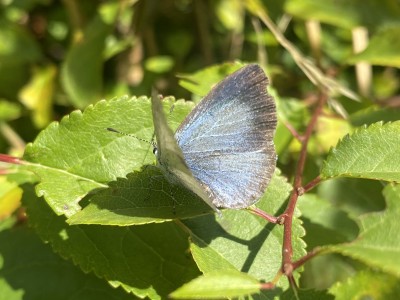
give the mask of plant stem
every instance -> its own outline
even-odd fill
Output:
[[[317,247],[312,250],[313,251],[308,252],[305,256],[301,257],[300,259],[295,262],[292,263],[293,269],[297,269],[309,260],[318,254],[322,252],[321,248]]]
[[[5,154],[0,154],[0,162],[8,163],[13,164],[21,164],[21,159],[16,157]]]
[[[305,185],[304,184],[303,190],[304,188],[304,193],[305,193],[309,191],[317,185],[322,181],[321,177],[319,175],[311,181]]]
[[[288,122],[283,122],[285,126],[290,132],[293,136],[294,137],[300,142],[302,142],[304,138],[304,137],[300,135],[292,125]]]
[[[264,211],[256,207],[251,207],[247,209],[252,213],[258,216],[259,216],[264,219],[271,223],[276,224],[281,224],[280,222],[281,218],[270,215]]]
[[[298,198],[305,190],[302,186],[302,178],[307,155],[307,150],[308,142],[315,127],[317,120],[321,113],[327,98],[326,94],[321,94],[314,112],[303,137],[301,150],[296,170],[292,192],[290,196],[288,205],[283,215],[285,215],[284,222],[284,237],[282,251],[282,272],[292,281],[292,273],[294,269],[294,265],[292,261],[293,250],[292,239],[292,226],[294,213]]]

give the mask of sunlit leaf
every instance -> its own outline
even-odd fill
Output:
[[[25,106],[33,111],[33,121],[37,127],[42,128],[50,122],[52,118],[52,102],[54,94],[55,83],[57,71],[54,65],[50,65],[36,70],[31,80],[20,92],[19,96],[22,102]]]
[[[180,288],[172,293],[170,296],[175,299],[197,299],[202,298],[213,299],[217,299],[229,297],[234,297],[245,296],[249,294],[257,293],[260,289],[261,285],[258,280],[244,273],[241,273],[237,271],[220,271],[207,274],[197,278],[190,282],[184,285]]]
[[[336,147],[331,150],[324,164],[321,172],[323,177],[327,178],[343,176],[350,177],[357,177],[390,181],[400,181],[400,171],[398,167],[400,164],[400,145],[399,141],[400,131],[400,121],[385,124],[377,123],[361,128],[343,138]]]
[[[170,71],[174,64],[174,63],[173,59],[169,56],[155,56],[147,59],[145,63],[145,66],[147,70],[155,73],[164,73]]]
[[[36,188],[38,194],[43,196],[56,213],[70,215],[80,210],[78,203],[88,192],[96,188],[107,188],[105,183],[124,176],[134,170],[139,170],[144,163],[151,163],[155,160],[149,143],[139,141],[135,138],[112,133],[106,130],[107,127],[113,127],[123,132],[130,133],[137,137],[150,141],[152,134],[152,121],[150,117],[150,105],[149,100],[120,98],[109,102],[103,101],[92,107],[87,108],[84,113],[77,111],[66,117],[59,123],[53,123],[43,130],[32,144],[27,145],[24,156],[25,163],[24,167],[36,173],[40,177],[40,182]],[[125,153],[131,153],[130,157]]]
[[[5,177],[0,177],[0,220],[2,220],[9,216],[20,206],[20,202],[22,194],[22,189],[15,183],[7,181]]]

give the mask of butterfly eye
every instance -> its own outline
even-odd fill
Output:
[[[157,155],[158,149],[156,148],[158,147],[153,147],[153,153],[156,157]]]

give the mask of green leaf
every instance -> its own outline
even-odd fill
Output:
[[[86,224],[117,225],[122,226],[137,225],[155,222],[157,223],[175,219],[179,217],[181,219],[206,213],[210,213],[212,210],[206,203],[189,191],[179,186],[170,184],[163,176],[160,170],[155,167],[148,166],[141,172],[137,172],[128,175],[127,179],[119,179],[115,182],[110,183],[108,188],[98,192],[93,197],[89,196],[90,202],[83,210],[75,214],[68,219],[68,224]]]
[[[368,125],[381,121],[388,122],[392,121],[396,121],[400,119],[400,109],[387,107],[383,108],[377,105],[375,106],[370,106],[366,109],[360,110],[350,116],[350,120],[353,126],[357,126]]]
[[[318,1],[310,0],[306,1],[294,0],[290,0],[286,2],[285,9],[290,14],[300,18],[308,20],[311,19],[316,19],[323,22],[346,28],[351,28],[357,26],[357,20],[351,17],[355,13],[352,11],[350,11],[343,8],[343,3],[340,5],[336,5],[328,1]]]
[[[309,113],[306,106],[301,102],[297,99],[287,98],[282,98],[277,95],[276,91],[270,88],[270,93],[273,95],[277,105],[278,119],[279,120],[274,138],[274,142],[276,150],[278,156],[288,151],[289,145],[294,138],[292,134],[285,125],[287,122],[297,130],[303,130],[309,117]]]
[[[387,209],[383,212],[373,213],[361,216],[359,219],[361,230],[360,234],[357,239],[350,243],[326,247],[327,251],[338,252],[342,254],[364,262],[366,264],[392,274],[396,276],[400,276],[400,260],[398,259],[400,255],[400,236],[396,233],[400,232],[400,224],[399,220],[400,208],[400,185],[389,185],[384,188],[384,193],[387,203]]]
[[[9,99],[17,99],[17,95],[20,89],[26,82],[29,78],[30,74],[30,64],[39,60],[42,56],[40,49],[36,41],[29,33],[32,30],[25,30],[21,25],[5,21],[3,13],[0,19],[0,39],[1,43],[0,48],[0,96]]]
[[[386,206],[384,198],[382,194],[383,187],[381,182],[377,181],[352,178],[347,178],[341,177],[322,182],[318,187],[318,194],[319,198],[326,199],[330,201],[334,206],[346,212],[352,217],[356,217],[366,213],[383,210]],[[353,191],[350,194],[349,191]]]
[[[238,0],[224,0],[213,3],[215,6],[215,11],[216,15],[225,28],[231,31],[239,33],[243,32],[244,22],[244,6],[242,1]]]
[[[341,176],[366,178],[379,180],[394,181],[400,181],[400,151],[400,145],[399,141],[400,133],[400,121],[385,124],[377,123],[358,129],[353,133],[344,137],[335,148],[331,149],[330,153],[324,163],[321,174],[324,179]]]
[[[298,207],[302,214],[301,218],[304,222],[303,226],[304,226],[307,233],[304,239],[307,245],[310,250],[317,246],[347,242],[352,240],[358,235],[358,227],[354,220],[349,218],[347,214],[334,206],[331,203],[312,194],[305,194],[298,199]]]
[[[103,101],[87,108],[84,113],[76,111],[69,116],[63,118],[60,123],[54,122],[41,132],[33,143],[27,145],[24,156],[25,163],[22,167],[32,171],[39,176],[40,182],[36,188],[38,195],[43,197],[58,215],[65,213],[68,217],[81,209],[78,203],[88,192],[96,188],[107,188],[106,182],[122,177],[131,171],[140,169],[143,164],[152,162],[153,155],[148,155],[150,145],[131,137],[117,135],[106,130],[107,127],[113,126],[124,132],[131,133],[140,138],[151,140],[152,130],[152,122],[150,117],[150,102],[146,99],[132,99],[120,98],[109,102]],[[130,157],[125,155],[131,153]]]
[[[376,65],[396,67],[400,67],[400,41],[398,38],[400,34],[400,26],[396,25],[398,26],[386,27],[376,33],[371,39],[366,49],[360,53],[357,54],[348,59],[348,63],[354,64],[360,62],[367,62],[371,64]]]
[[[361,299],[374,299],[397,300],[400,294],[400,290],[399,279],[391,275],[371,270],[363,270],[350,277],[346,281],[335,284],[332,288],[329,289],[330,294],[334,295],[336,300]]]
[[[54,65],[48,65],[48,66],[35,70],[30,82],[26,85],[22,89],[19,94],[21,101],[25,106],[33,111],[33,120],[35,125],[39,128],[46,126],[52,119],[52,112],[51,110],[53,102],[53,96],[54,92],[57,69]]]
[[[7,181],[5,177],[0,177],[0,221],[8,217],[20,206],[20,202],[22,194],[22,190],[16,183]]]
[[[168,56],[155,56],[148,58],[145,63],[146,70],[156,73],[165,73],[171,70],[174,64],[174,61],[172,57]]]
[[[219,272],[214,272],[201,276],[186,284],[177,290],[170,294],[171,297],[177,299],[197,299],[201,298],[216,299],[244,296],[259,292],[261,285],[258,280],[244,273],[236,271],[217,271]]]
[[[0,221],[9,219],[18,214],[14,214],[21,205],[21,200],[23,191],[20,186],[25,183],[34,183],[35,179],[32,173],[28,172],[24,173],[20,172],[11,173],[6,176],[0,176]]]
[[[0,63],[17,64],[36,61],[41,57],[40,51],[35,39],[25,30],[19,25],[8,22],[3,18],[0,21],[0,39],[2,42],[0,49]]]
[[[350,132],[351,128],[347,120],[344,120],[340,118],[334,118],[325,116],[321,116],[318,120],[316,125],[314,139],[319,151],[323,150],[326,154],[331,147],[335,146],[342,137]]]
[[[285,8],[287,13],[306,20],[317,20],[325,23],[344,28],[351,29],[357,26],[369,26],[373,28],[380,24],[387,22],[388,23],[397,21],[400,10],[395,0],[386,0],[378,2],[374,0],[350,0],[352,1],[342,0],[338,1],[334,0],[323,1],[313,0],[291,0],[286,2]]]
[[[180,78],[179,83],[180,85],[196,95],[204,97],[210,90],[213,86],[225,77],[230,74],[244,66],[240,63],[224,63],[224,64],[212,66],[201,70],[190,75],[184,74],[180,74],[179,77]]]
[[[331,300],[335,299],[333,296],[328,294],[327,291],[319,290],[306,290],[300,289],[296,291],[296,295],[293,290],[294,289],[290,289],[284,292],[279,299],[282,300],[296,300],[300,299],[313,300]]]
[[[98,278],[92,274],[85,274],[70,262],[63,259],[50,250],[51,248],[43,243],[32,230],[20,225],[14,228],[6,230],[0,231],[0,300],[7,300],[38,299],[57,299],[61,300],[82,299],[132,299],[132,297],[121,289],[114,289],[105,281]]]
[[[3,121],[7,121],[15,119],[19,117],[20,117],[21,111],[21,107],[18,105],[14,103],[0,99],[0,122]]]
[[[208,247],[208,245],[205,241],[194,235],[192,235],[190,239],[190,250],[199,268],[203,273],[207,274],[218,270],[225,271],[236,271],[238,270],[233,263],[232,263],[224,257],[224,253],[216,251],[213,247]]]
[[[88,225],[67,226],[64,216],[56,216],[44,202],[35,196],[31,188],[26,187],[24,191],[23,202],[27,209],[28,218],[31,225],[42,239],[50,244],[55,252],[64,258],[71,260],[86,273],[91,272],[108,281],[114,287],[122,286],[125,290],[141,298],[158,299],[165,299],[167,295],[182,285],[198,276],[199,272],[187,251],[188,245],[188,237],[175,222],[128,227]]]
[[[102,77],[103,69],[103,52],[105,48],[105,39],[110,34],[113,27],[113,23],[116,17],[119,3],[106,3],[99,7],[98,11],[91,22],[86,27],[80,40],[73,45],[69,50],[61,70],[61,81],[73,104],[79,108],[83,108],[92,103],[101,99],[102,95],[103,81]],[[110,10],[115,12],[110,14]]]
[[[330,253],[322,255],[318,255],[307,262],[304,266],[304,270],[301,274],[300,282],[302,287],[315,289],[318,290],[326,290],[337,282],[344,281],[351,276],[354,276],[354,273],[357,272],[357,264],[353,261],[348,259],[348,258],[336,253]],[[320,271],[323,270],[323,273]]]
[[[199,268],[205,275],[214,270],[233,270],[245,272],[259,280],[272,281],[280,269],[282,251],[283,227],[269,223],[245,210],[224,210],[220,218],[210,215],[184,220],[183,223],[190,233],[192,243],[191,248],[193,256]],[[273,178],[264,195],[256,206],[270,214],[277,215],[283,212],[285,201],[291,189],[290,185],[277,172]],[[305,246],[301,239],[304,233],[299,220],[295,219],[293,225],[294,260],[305,254]],[[286,280],[282,279],[278,286],[288,287]]]

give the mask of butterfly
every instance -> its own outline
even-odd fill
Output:
[[[277,158],[273,141],[277,122],[276,109],[273,97],[267,91],[268,79],[259,65],[255,64],[249,64],[228,76],[216,85],[189,114],[174,133],[168,126],[161,101],[153,92],[152,99],[152,113],[155,130],[156,144],[154,149],[157,159],[157,164],[161,169],[166,178],[173,184],[180,184],[198,196],[217,212],[219,208],[231,208],[238,209],[247,207],[255,203],[263,194],[274,172]]]

